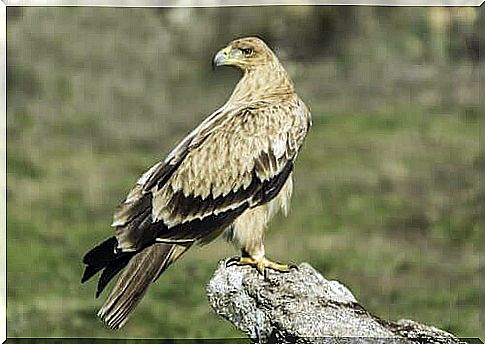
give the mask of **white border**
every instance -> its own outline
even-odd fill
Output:
[[[361,0],[250,0],[246,1],[240,0],[0,0],[8,6],[99,6],[122,7],[220,7],[243,6],[260,6],[283,5],[361,5],[384,6],[481,6],[485,0],[383,0],[369,0],[365,1]]]
[[[0,250],[0,336],[0,344],[6,340],[6,304],[7,300],[6,285],[6,223],[6,176],[7,172],[6,159],[6,74],[6,5],[3,3],[0,4],[0,90],[0,164]]]
[[[374,0],[370,1],[352,0],[335,0],[331,1],[319,0],[252,0],[243,2],[243,0],[0,0],[0,7],[0,137],[0,259],[0,304],[0,343],[6,342],[7,282],[6,248],[7,240],[6,215],[7,195],[6,191],[7,181],[6,146],[6,67],[6,6],[98,6],[121,7],[215,7],[248,6],[295,5],[361,5],[384,6],[481,6],[485,0],[427,0],[425,4],[422,0]]]

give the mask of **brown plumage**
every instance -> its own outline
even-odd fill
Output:
[[[242,251],[242,257],[233,261],[238,264],[255,266],[261,273],[266,267],[287,272],[288,266],[266,260],[263,242],[264,231],[269,220],[280,209],[287,210],[292,188],[292,176],[293,163],[311,124],[310,113],[296,93],[292,82],[274,54],[261,39],[250,37],[235,40],[215,55],[213,62],[215,66],[232,65],[243,71],[243,75],[226,104],[209,116],[174,149],[163,162],[157,163],[140,178],[125,200],[115,211],[113,224],[116,234],[87,253],[82,261],[87,265],[82,282],[103,270],[98,284],[97,297],[116,273],[124,270],[98,314],[108,327],[115,329],[123,325],[150,285],[164,270],[194,244],[206,244],[224,232],[226,237]]]

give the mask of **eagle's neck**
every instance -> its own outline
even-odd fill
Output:
[[[284,69],[279,63],[275,63],[262,66],[258,66],[254,68],[245,70],[242,77],[236,86],[230,98],[229,102],[248,102],[269,100],[289,98],[294,95],[294,88],[293,83]]]

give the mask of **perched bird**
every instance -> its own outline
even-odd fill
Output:
[[[241,252],[241,257],[234,257],[229,263],[254,266],[262,274],[266,268],[287,272],[290,266],[273,262],[266,258],[263,240],[265,229],[270,218],[281,209],[286,213],[292,191],[292,176],[293,164],[311,124],[311,116],[309,110],[295,92],[293,83],[275,55],[260,38],[249,37],[234,40],[216,54],[213,60],[213,66],[234,66],[242,71],[242,77],[227,102],[208,117],[175,147],[164,161],[156,164],[143,174],[126,198],[116,209],[112,225],[115,229],[115,235],[87,252],[82,261],[86,266],[82,279],[83,283],[102,270],[97,289],[97,297],[116,274],[123,271],[97,316],[109,327],[115,330],[123,325],[148,288],[174,261],[195,244],[206,244],[223,233]]]

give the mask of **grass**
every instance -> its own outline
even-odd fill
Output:
[[[295,197],[289,218],[278,218],[272,223],[267,240],[267,254],[279,260],[308,261],[328,278],[337,279],[350,287],[358,299],[373,312],[389,319],[408,318],[429,323],[464,336],[479,334],[478,282],[479,255],[473,239],[478,235],[473,228],[474,195],[473,172],[465,168],[477,153],[475,143],[469,134],[461,139],[455,134],[437,148],[423,149],[423,141],[433,140],[432,134],[424,133],[416,140],[412,119],[383,133],[380,121],[361,119],[365,114],[333,115],[325,124],[315,124],[297,164]],[[146,166],[151,154],[137,155],[109,156],[79,152],[49,156],[56,164],[45,164],[32,176],[31,167],[9,179],[9,190],[14,190],[8,204],[8,335],[38,336],[179,337],[234,337],[240,334],[210,311],[205,297],[204,288],[218,260],[233,253],[232,249],[221,240],[200,249],[195,249],[171,269],[152,287],[132,319],[122,331],[113,334],[99,325],[94,315],[101,302],[93,297],[95,284],[79,285],[82,269],[80,258],[89,247],[110,233],[109,225],[111,208]],[[437,133],[447,120],[457,127],[457,132],[475,132],[473,124],[428,116],[429,133]],[[459,181],[469,187],[445,190],[450,181],[436,182],[433,173],[440,173],[441,169],[453,169],[448,178],[455,178],[459,172]],[[469,215],[459,220],[450,210]],[[461,208],[469,206],[466,201],[471,202],[471,215]],[[407,118],[415,118],[426,114],[413,113]],[[391,118],[403,114],[387,114]],[[469,185],[464,178],[472,178]]]
[[[186,37],[176,15],[159,16],[145,11],[124,12],[119,17],[106,8],[94,15],[83,9],[76,21],[69,18],[69,10],[32,9],[9,21],[9,88],[7,165],[8,291],[7,323],[9,336],[29,337],[188,338],[240,337],[240,333],[210,310],[204,289],[218,260],[235,253],[223,240],[192,250],[152,286],[133,317],[119,333],[106,330],[94,316],[103,299],[94,299],[95,283],[80,284],[83,253],[112,232],[110,226],[112,211],[141,173],[158,160],[201,119],[225,100],[237,76],[229,70],[210,75],[203,64],[222,41],[216,38],[193,33],[205,46],[201,57],[185,46],[165,46],[178,37]],[[479,219],[484,205],[477,178],[484,161],[479,152],[479,125],[483,116],[473,102],[444,107],[438,102],[430,105],[417,96],[413,101],[383,94],[381,89],[372,88],[376,80],[360,80],[357,89],[366,91],[359,95],[351,80],[340,80],[337,66],[329,60],[303,65],[287,63],[297,86],[314,115],[314,125],[296,165],[294,196],[290,216],[273,220],[266,239],[268,256],[283,261],[307,261],[328,278],[338,280],[348,286],[363,305],[376,314],[389,319],[409,318],[443,328],[463,337],[485,336],[479,320],[479,272],[484,270],[479,259]],[[465,90],[470,70],[449,67],[449,73],[459,73]],[[194,16],[195,25],[203,25],[203,16]],[[135,27],[140,30],[139,36],[127,33]],[[420,96],[419,83],[410,87]],[[436,85],[447,82],[435,75]],[[156,59],[166,59],[167,67]],[[191,94],[189,103],[184,94]]]

